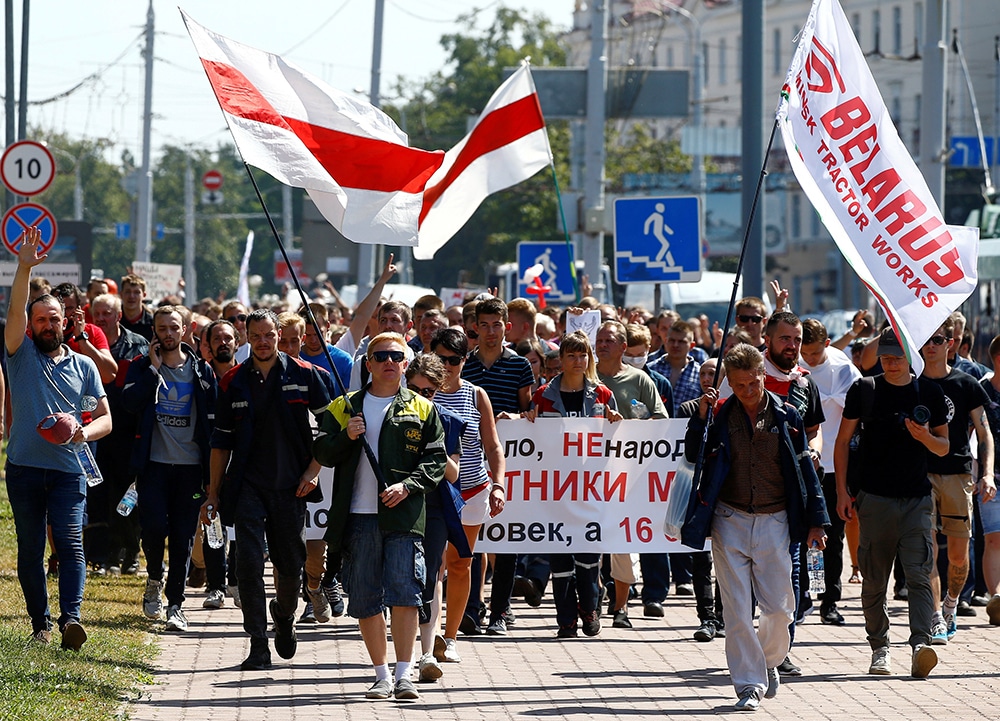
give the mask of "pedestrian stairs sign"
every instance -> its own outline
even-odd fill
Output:
[[[619,283],[697,282],[701,279],[702,271],[701,236],[701,217],[698,197],[636,197],[615,199],[614,204],[614,230],[615,280]]]

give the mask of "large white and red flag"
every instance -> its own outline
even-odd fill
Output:
[[[409,148],[407,137],[386,114],[368,103],[333,88],[279,56],[238,43],[202,27],[180,11],[243,159],[288,185],[305,189],[323,216],[347,238],[356,242],[416,247],[415,257],[429,258],[460,229],[487,195],[527,179],[551,160],[544,124],[526,63],[494,95],[472,132],[449,153]]]
[[[487,196],[521,182],[552,163],[552,156],[541,108],[527,61],[523,63],[493,95],[472,129],[460,143],[446,153],[444,162],[427,184],[425,189],[418,244],[414,251],[415,259],[430,259],[467,221]]]
[[[971,294],[977,282],[978,229],[946,225],[927,184],[898,135],[846,16],[837,0],[814,0],[781,92],[777,116],[789,161],[801,186],[850,265],[882,305],[918,374],[923,365],[918,351],[949,314]]]

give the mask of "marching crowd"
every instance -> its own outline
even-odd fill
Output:
[[[272,666],[271,647],[285,660],[297,652],[296,625],[347,614],[357,620],[375,677],[367,699],[418,699],[417,682],[433,682],[461,658],[459,635],[506,636],[516,623],[513,599],[538,607],[550,593],[556,638],[598,635],[607,617],[615,629],[631,629],[629,600],[646,617],[663,617],[667,593],[692,596],[699,623],[694,641],[723,639],[739,711],[752,711],[779,692],[780,676],[803,673],[793,660],[795,627],[816,606],[822,623],[840,626],[845,547],[861,597],[873,675],[892,673],[887,594],[908,602],[910,673],[925,678],[937,664],[936,645],[947,644],[978,605],[1000,626],[1000,508],[994,478],[994,444],[1000,424],[1000,379],[970,358],[971,338],[959,313],[947,319],[921,349],[924,371],[916,378],[894,331],[859,311],[848,333],[833,339],[820,322],[792,314],[787,293],[774,282],[775,310],[754,296],[740,299],[728,337],[704,318],[682,319],[673,310],[617,309],[586,296],[575,308],[539,310],[525,298],[505,302],[487,292],[457,307],[427,295],[411,306],[381,297],[395,271],[391,256],[374,288],[353,310],[343,306],[331,285],[309,300],[258,308],[170,297],[148,304],[145,281],[136,275],[52,288],[36,271],[43,262],[37,231],[28,229],[21,244],[4,333],[8,434],[6,482],[17,530],[17,571],[36,642],[50,643],[54,622],[64,648],[78,650],[87,639],[81,608],[86,574],[138,574],[143,555],[147,586],[136,608],[172,632],[185,632],[189,589],[204,587],[204,607],[240,606],[250,651],[241,667],[249,672]],[[684,455],[697,472],[682,532],[684,553],[599,554],[477,554],[480,527],[503,511],[508,497],[498,423],[541,417],[589,417],[612,423],[668,418],[688,418]],[[823,550],[826,590],[811,597],[805,559],[808,548]],[[307,502],[330,509],[324,539],[305,539]],[[566,330],[567,318],[586,309],[600,314],[596,335]],[[49,575],[58,577],[59,615],[51,620],[46,579],[46,543]],[[323,498],[321,468],[333,468],[333,489]],[[275,595],[267,600],[265,562],[273,566]],[[1000,336],[988,348],[994,364],[1000,354]]]

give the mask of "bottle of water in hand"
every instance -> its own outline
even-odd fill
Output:
[[[650,412],[647,405],[637,399],[631,399],[631,417],[634,419],[646,419],[650,417]]]
[[[134,481],[129,487],[117,506],[117,511],[121,516],[126,517],[131,514],[137,504],[138,497],[136,485]]]
[[[809,593],[811,597],[815,598],[820,594],[825,593],[825,569],[824,564],[823,551],[817,547],[814,541],[813,546],[808,549],[807,554],[807,566],[809,581]]]
[[[207,508],[209,519],[209,523],[205,525],[204,530],[206,539],[210,548],[215,549],[221,548],[224,544],[225,540],[224,531],[219,514],[215,510],[210,504]]]

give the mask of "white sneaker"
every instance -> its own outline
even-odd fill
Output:
[[[445,649],[443,655],[443,661],[451,663],[461,663],[461,658],[459,653],[457,650],[457,639],[449,639],[445,638]]]
[[[183,632],[188,631],[188,622],[179,605],[172,605],[167,609],[166,626],[166,630],[170,631]]]
[[[146,587],[142,602],[144,615],[148,618],[154,620],[159,620],[163,612],[163,602],[162,597],[163,581],[158,581],[151,579],[147,579]]]
[[[891,667],[890,652],[888,647],[881,647],[876,649],[872,653],[872,658],[868,674],[875,675],[891,675]]]
[[[307,586],[307,596],[312,605],[314,619],[319,623],[326,623],[330,621],[331,617],[331,609],[330,604],[322,588],[313,589]]]
[[[223,608],[225,595],[221,590],[216,589],[208,592],[204,601],[203,602],[203,608],[216,609]]]
[[[419,676],[418,677],[420,682],[433,682],[440,678],[443,674],[443,670],[431,651],[421,656],[418,665]]]

